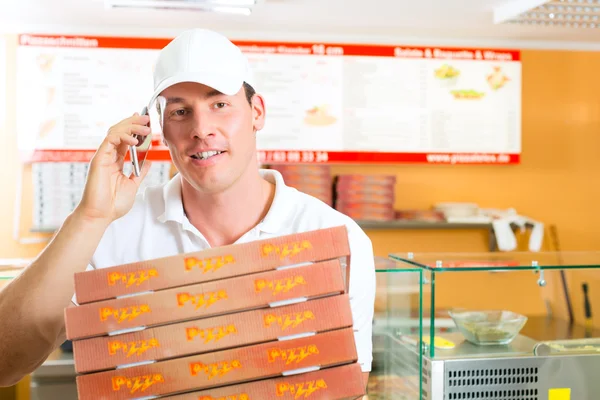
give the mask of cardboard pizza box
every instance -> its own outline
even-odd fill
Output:
[[[362,372],[359,364],[353,363],[344,366],[328,368],[317,371],[229,386],[213,389],[192,392],[180,395],[169,396],[169,400],[296,400],[300,399],[321,400],[352,400],[361,399],[366,393],[365,386],[362,380]]]
[[[346,293],[340,261],[336,259],[303,266],[248,275],[222,280],[208,282],[116,299],[97,302],[66,308],[64,312],[67,339],[74,340],[109,334],[116,334],[125,330],[139,329],[171,323],[269,307],[278,304]]]
[[[95,400],[110,399],[115,400],[183,393],[187,391],[222,387],[226,385],[242,383],[263,378],[271,378],[296,373],[308,372],[314,369],[332,367],[357,362],[357,356],[353,328],[347,328],[294,339],[267,343],[165,361],[96,373],[80,375],[76,378],[79,400],[91,399]]]
[[[337,182],[342,183],[355,183],[366,184],[389,185],[394,185],[396,182],[396,175],[372,174],[340,174],[336,176]]]
[[[347,230],[345,225],[317,230],[213,248],[198,252],[188,253],[105,268],[76,273],[74,279],[76,299],[80,305],[103,300],[112,299],[133,294],[167,289],[190,284],[207,282],[278,269],[284,267],[306,263],[336,259],[340,259],[346,266],[346,289],[349,285],[349,273],[350,253]]]
[[[353,323],[348,294],[343,294],[290,305],[243,312],[173,324],[112,336],[105,336],[73,341],[73,348],[75,368],[77,373],[86,373],[116,368],[147,361],[157,361],[279,340],[300,334],[319,333],[331,330],[352,327]]]

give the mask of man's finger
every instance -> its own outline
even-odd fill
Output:
[[[125,119],[115,126],[115,127],[119,125],[134,124],[145,125],[149,124],[150,120],[150,116],[148,114],[141,116],[136,112],[135,114],[130,117]]]
[[[138,146],[142,140],[152,132],[149,126],[151,116],[147,115],[140,116],[137,112],[130,117],[123,120],[109,129],[108,133],[104,140],[98,149],[97,154],[105,157],[109,156],[114,163],[126,155],[130,146]],[[140,136],[136,138],[134,135]]]
[[[117,133],[113,133],[109,134],[106,138],[106,142],[108,149],[113,150],[118,148],[123,145],[127,146],[132,145],[137,145],[137,139],[125,132],[119,132]]]
[[[111,158],[114,163],[120,157],[124,157],[128,150],[129,146],[135,146],[137,143],[137,139],[130,135],[124,132],[116,133],[112,131],[105,139],[99,148],[98,153],[105,157],[107,156]]]
[[[146,136],[151,133],[151,129],[149,126],[137,124],[129,124],[126,129],[128,133],[132,135],[135,134],[143,136]]]
[[[133,125],[129,127],[129,134],[137,138],[138,141],[137,141],[136,145],[138,146],[142,144],[145,140],[147,136],[151,135],[151,129],[148,127],[137,125]]]
[[[132,172],[130,178],[139,188],[139,186],[148,173],[152,164],[152,162],[148,160],[147,159],[144,163],[140,172],[140,176],[138,177]]]

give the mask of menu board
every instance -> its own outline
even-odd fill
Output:
[[[32,164],[33,194],[33,216],[32,231],[53,231],[60,227],[67,216],[73,211],[80,201],[84,189],[88,171],[89,163],[85,162],[41,162]],[[166,183],[170,178],[171,162],[154,162],[145,178],[140,185],[139,192],[143,192],[147,187],[160,185]],[[127,163],[124,169],[126,174],[131,173],[131,164]]]
[[[233,40],[251,61],[257,91],[264,96],[267,109],[265,127],[257,135],[260,162],[267,163],[398,163],[406,162],[456,164],[462,163],[495,164],[518,163],[521,150],[521,63],[519,50],[423,47],[313,43],[250,42]],[[24,35],[18,38],[17,114],[19,150],[27,161],[86,161],[100,143],[109,127],[142,108],[152,93],[152,67],[158,52],[171,39]],[[155,160],[169,160],[169,153],[160,143],[158,131],[157,137],[149,156]]]

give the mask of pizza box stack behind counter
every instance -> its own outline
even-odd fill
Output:
[[[364,395],[361,369],[358,363],[349,298],[350,252],[346,227],[340,226],[267,239],[78,273],[75,277],[75,292],[79,305],[65,309],[66,337],[72,341],[79,399],[137,399],[141,398],[214,399],[292,399],[309,394],[311,399],[357,399]]]
[[[286,184],[302,192],[317,198],[332,207],[333,203],[333,177],[331,173],[331,168],[327,165],[295,164],[293,165],[273,165],[269,168],[280,172]]]
[[[394,208],[395,198],[395,191],[396,177],[392,175],[371,175],[349,174],[343,174],[337,176],[335,180],[335,208],[344,214],[356,220],[367,221],[390,221],[396,219],[396,212]]]

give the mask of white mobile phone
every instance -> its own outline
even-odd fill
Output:
[[[136,146],[130,146],[130,155],[133,167],[133,171],[135,176],[139,177],[145,160],[149,150],[152,139],[152,135],[150,132],[146,137],[137,135],[133,135],[138,141],[143,139],[143,142]],[[144,107],[140,115],[143,116],[148,114],[148,108]]]

